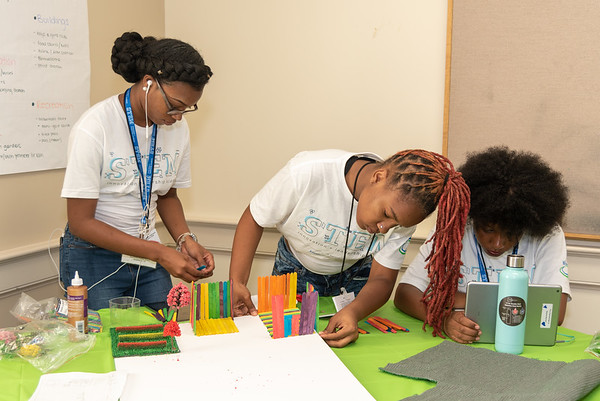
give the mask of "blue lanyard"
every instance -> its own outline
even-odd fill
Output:
[[[474,240],[476,245],[477,255],[478,262],[480,271],[481,281],[485,282],[489,282],[489,278],[487,272],[487,267],[483,255],[481,247],[476,238],[475,233],[473,233]],[[519,241],[517,242],[513,249],[513,254],[518,254]]]
[[[153,180],[155,153],[156,148],[157,126],[155,123],[153,127],[150,145],[145,176],[142,164],[142,158],[137,140],[137,136],[130,100],[130,88],[125,92],[124,101],[126,114],[128,122],[129,130],[137,165],[139,177],[140,195],[143,212],[141,220],[142,225],[146,227],[148,226],[149,209]]]

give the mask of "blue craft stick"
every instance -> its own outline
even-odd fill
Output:
[[[198,267],[197,270],[200,271],[206,268],[206,265],[202,265]]]
[[[284,337],[288,337],[291,336],[292,332],[292,315],[284,315]]]

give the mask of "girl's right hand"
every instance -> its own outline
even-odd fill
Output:
[[[251,315],[256,316],[258,312],[251,299],[251,295],[249,290],[244,284],[237,282],[233,282],[232,301],[233,299],[233,313],[234,317],[247,315]]]
[[[469,344],[478,340],[481,333],[479,325],[465,316],[463,311],[452,311],[450,315],[446,319],[444,323],[444,331],[446,335],[456,342],[465,344]]]

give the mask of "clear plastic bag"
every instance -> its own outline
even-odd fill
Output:
[[[585,351],[595,356],[600,358],[600,331],[596,332],[587,348],[586,347]]]
[[[67,313],[67,301],[65,300],[54,297],[42,300],[43,301],[36,301],[35,299],[23,292],[17,302],[10,311],[10,313],[22,322],[29,322],[35,320],[46,320],[56,318],[60,316],[66,317]]]
[[[54,370],[74,357],[90,350],[95,343],[95,336],[93,335],[79,333],[74,327],[62,321],[55,319],[51,320],[34,320],[22,326],[0,329],[0,358],[20,356],[44,373]]]

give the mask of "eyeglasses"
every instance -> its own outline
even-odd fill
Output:
[[[192,106],[188,107],[184,110],[180,110],[172,106],[167,97],[158,80],[155,80],[164,100],[167,106],[168,110],[167,114],[170,115],[179,115],[195,111],[198,109],[197,103]]]

